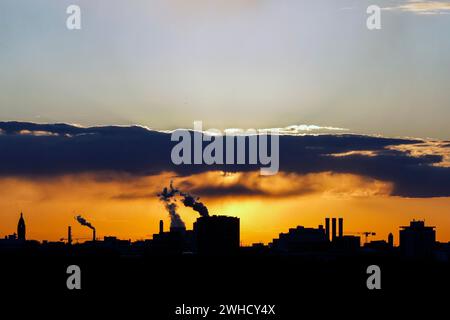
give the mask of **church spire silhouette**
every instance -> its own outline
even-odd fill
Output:
[[[25,222],[23,217],[23,213],[21,211],[20,218],[18,223],[17,232],[18,236],[18,240],[26,240],[26,231]]]

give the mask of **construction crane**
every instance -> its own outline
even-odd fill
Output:
[[[350,234],[356,234],[363,235],[365,240],[364,241],[365,245],[368,241],[368,238],[371,236],[375,236],[376,234],[375,232],[369,231],[365,231],[363,232],[347,232]]]
[[[365,236],[365,243],[364,241],[365,245],[368,241],[368,237],[371,236],[375,236],[376,234],[375,232],[367,231],[359,233]]]
[[[72,240],[76,240],[77,244],[79,240],[83,240],[92,239],[88,237],[78,237],[76,238],[72,238]],[[60,238],[60,241],[68,241],[68,238]]]

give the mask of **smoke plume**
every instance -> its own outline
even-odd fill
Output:
[[[173,182],[171,180],[169,188],[165,187],[162,192],[157,195],[161,201],[163,201],[171,219],[171,227],[180,228],[185,228],[185,225],[180,216],[176,211],[177,207],[176,200],[176,196],[178,195],[182,197],[182,202],[184,206],[193,208],[193,210],[197,211],[202,217],[209,216],[209,213],[207,208],[202,202],[198,201],[200,197],[195,197],[189,194],[190,193],[183,192],[173,186]]]
[[[198,201],[199,199],[198,197],[196,198],[186,193],[182,193],[180,194],[184,197],[182,201],[185,206],[187,207],[191,207],[196,211],[203,217],[205,216],[209,216],[209,213],[207,208],[203,203]]]
[[[164,202],[165,207],[169,214],[171,221],[170,228],[185,229],[185,224],[178,213],[176,211],[177,207],[175,196],[180,191],[174,188],[171,181],[169,188],[165,187],[162,192],[157,195],[162,202]]]
[[[81,225],[86,226],[91,229],[95,230],[95,226],[94,228],[91,223],[90,223],[80,215],[77,215],[75,218]]]

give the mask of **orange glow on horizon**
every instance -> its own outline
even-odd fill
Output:
[[[323,173],[306,175],[280,174],[276,176],[260,178],[256,173],[241,173],[228,175],[218,172],[210,172],[188,177],[176,177],[171,173],[146,177],[83,175],[34,180],[11,178],[0,178],[0,187],[8,192],[8,196],[0,198],[0,236],[15,233],[19,214],[23,210],[26,223],[28,239],[56,241],[66,237],[67,226],[71,224],[74,238],[81,242],[91,237],[91,231],[74,220],[74,215],[81,214],[97,228],[97,237],[113,235],[119,238],[135,240],[151,238],[152,234],[157,232],[159,219],[164,220],[166,231],[170,223],[168,216],[155,194],[173,179],[176,186],[190,186],[188,191],[212,188],[224,193],[232,185],[243,186],[257,192],[251,195],[240,195],[212,194],[202,197],[201,201],[207,205],[211,214],[222,214],[239,217],[241,221],[241,238],[243,246],[258,242],[268,243],[280,233],[299,225],[314,227],[324,223],[324,217],[344,217],[344,233],[373,231],[378,234],[370,240],[387,238],[388,233],[392,232],[397,243],[399,226],[408,224],[411,219],[425,219],[427,225],[437,226],[437,240],[450,241],[450,198],[402,198],[388,195],[393,187],[388,183],[353,175]],[[198,216],[196,212],[180,205],[179,212],[189,230]]]

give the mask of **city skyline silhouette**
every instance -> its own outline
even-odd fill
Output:
[[[450,277],[450,94],[450,0],[396,0],[375,2],[371,0],[156,0],[0,1],[0,263],[1,315],[8,319],[8,308],[17,319],[56,316],[165,320],[272,320],[314,318],[376,318],[417,316],[423,310],[426,319],[435,319],[434,312],[447,306]]]
[[[353,256],[358,256],[362,254],[383,254],[389,256],[395,255],[404,258],[435,259],[446,262],[450,261],[450,242],[444,243],[436,241],[436,226],[427,226],[423,220],[412,220],[408,226],[399,226],[399,246],[394,246],[394,234],[390,232],[386,240],[370,240],[376,233],[371,231],[357,232],[346,232],[344,228],[344,218],[326,217],[323,223],[316,228],[306,227],[300,225],[290,228],[287,233],[281,233],[268,244],[254,243],[249,246],[242,246],[240,239],[240,219],[235,217],[219,215],[201,215],[194,224],[192,230],[186,228],[185,224],[174,223],[173,216],[169,229],[165,231],[163,219],[159,221],[159,232],[148,239],[135,241],[120,239],[112,235],[105,236],[100,240],[96,235],[96,229],[93,225],[80,215],[74,217],[79,224],[92,230],[92,237],[80,242],[80,238],[73,237],[71,225],[67,226],[67,237],[56,242],[45,240],[41,242],[26,237],[26,222],[21,211],[17,226],[17,231],[0,239],[0,252],[5,252],[40,246],[49,250],[56,248],[70,250],[72,245],[79,246],[89,246],[92,251],[108,248],[121,254],[131,252],[135,247],[140,249],[133,252],[139,256],[152,255],[170,255],[193,254],[219,256],[224,255],[265,255],[269,254],[282,255],[303,255],[308,256],[319,255],[332,257],[336,255]],[[167,197],[167,187],[162,193]],[[186,193],[181,193],[187,197],[192,197]]]

